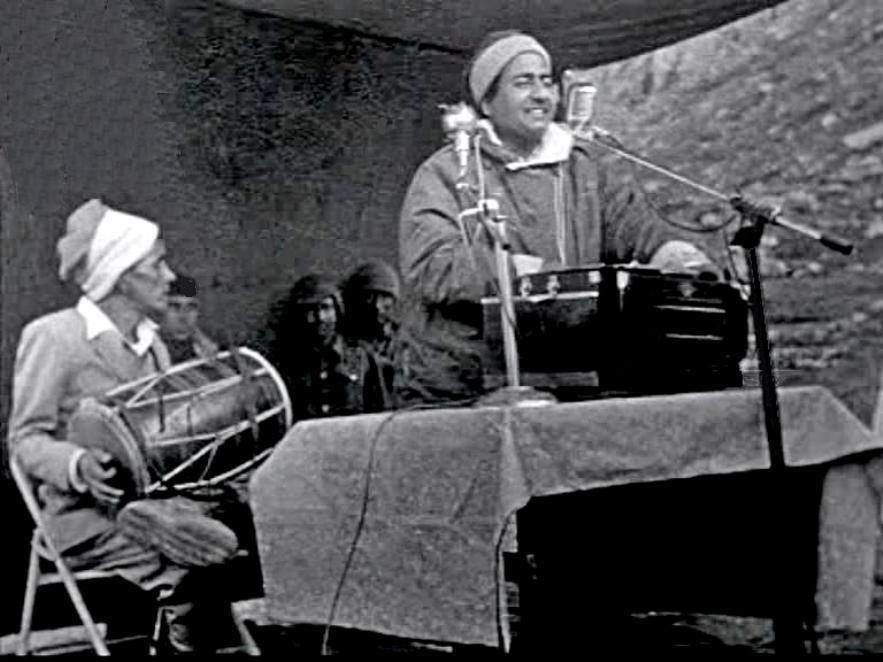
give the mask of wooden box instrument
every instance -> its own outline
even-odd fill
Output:
[[[564,392],[574,389],[579,395],[659,393],[715,389],[741,385],[740,361],[747,352],[747,304],[740,290],[730,284],[693,275],[632,266],[602,265],[543,272],[516,278],[513,286],[517,343],[523,384]],[[505,378],[499,298],[483,298],[483,333],[489,354],[485,379],[487,387],[502,386]]]

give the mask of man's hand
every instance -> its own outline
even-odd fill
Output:
[[[648,266],[665,271],[694,273],[701,278],[712,280],[720,279],[721,271],[711,260],[708,256],[692,244],[681,240],[671,240],[662,245],[653,256]]]
[[[112,455],[106,451],[99,449],[91,449],[81,456],[77,464],[78,475],[86,485],[89,493],[101,504],[109,506],[114,506],[118,504],[123,495],[123,490],[114,487],[108,482],[118,473],[114,465],[116,461]]]

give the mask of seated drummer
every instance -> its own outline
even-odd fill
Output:
[[[225,541],[232,537],[235,552],[235,536],[216,521],[197,514],[169,524],[169,511],[158,502],[142,500],[128,504],[148,507],[120,511],[124,491],[115,479],[118,474],[114,458],[104,449],[81,447],[66,438],[67,424],[82,399],[101,396],[113,388],[168,367],[170,359],[151,318],[160,318],[166,309],[168,288],[174,276],[165,261],[165,248],[156,223],[112,209],[95,198],[76,209],[67,220],[67,231],[57,244],[62,281],[74,280],[83,292],[76,306],[40,317],[23,328],[16,356],[8,440],[11,456],[33,480],[51,539],[73,569],[107,569],[158,597],[164,611],[167,652],[211,651],[230,644],[222,640],[224,631],[236,633],[228,606],[214,590],[216,568],[175,558],[172,539],[155,537],[169,532],[185,541],[196,535],[207,545],[219,535]],[[122,532],[120,512],[136,515],[137,527]]]
[[[505,219],[513,255],[519,263],[532,255],[535,268],[550,269],[598,263],[641,263],[668,268],[695,268],[711,264],[708,258],[653,212],[622,161],[611,160],[603,149],[577,138],[553,121],[560,100],[548,51],[532,37],[514,30],[490,33],[478,48],[465,72],[466,94],[479,115],[480,160],[470,153],[468,178],[471,194],[457,190],[458,160],[452,146],[443,147],[417,169],[404,200],[400,220],[400,258],[407,305],[402,322],[412,345],[407,357],[407,376],[400,395],[405,402],[470,400],[483,393],[480,298],[495,294],[493,245],[484,231],[470,247],[466,246],[458,224],[458,214],[474,205],[479,182],[484,181],[488,197],[496,200]],[[469,237],[475,237],[477,218],[467,215],[462,218]]]
[[[344,310],[340,290],[330,277],[320,274],[310,274],[296,281],[282,301],[275,305],[267,329],[270,361],[279,371],[289,389],[295,420],[376,412],[392,408],[392,399],[376,354],[366,345],[344,335],[342,329]]]

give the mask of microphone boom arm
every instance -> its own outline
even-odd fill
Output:
[[[724,201],[740,214],[750,216],[765,223],[779,226],[808,237],[819,242],[825,247],[845,255],[850,255],[854,247],[850,242],[833,234],[825,233],[782,217],[779,209],[759,205],[747,200],[740,195],[728,195],[694,181],[666,168],[660,166],[621,147],[600,139],[601,135],[614,140],[612,136],[592,126],[589,132],[580,132],[579,136],[616,154],[630,161],[719,200]]]

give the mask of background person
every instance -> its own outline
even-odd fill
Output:
[[[178,363],[197,358],[206,359],[216,356],[219,348],[199,327],[200,303],[197,282],[192,278],[179,273],[170,285],[167,309],[161,324],[160,335],[168,350],[172,363]]]
[[[343,335],[344,308],[340,291],[332,278],[322,274],[310,274],[297,280],[283,299],[274,306],[268,326],[270,360],[280,373],[289,388],[295,420],[381,411],[391,407],[391,396],[385,388],[375,355],[365,347]]]

